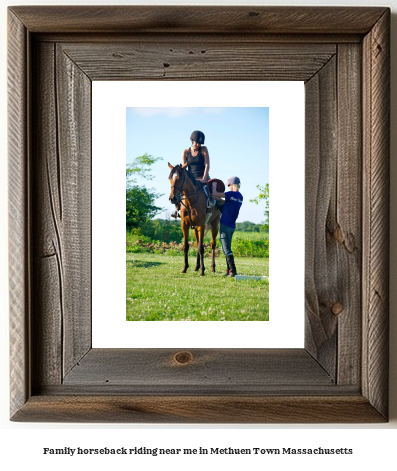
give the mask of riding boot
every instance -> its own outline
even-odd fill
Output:
[[[180,218],[180,204],[178,203],[175,207],[174,211],[172,212],[170,216],[175,219]]]
[[[226,272],[223,276],[225,277],[229,275],[230,271],[229,263],[227,257],[226,259],[227,267]]]
[[[231,277],[235,277],[237,273],[233,255],[228,255],[227,258],[228,264],[230,268],[230,272],[228,276]]]

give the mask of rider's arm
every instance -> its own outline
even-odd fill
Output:
[[[210,166],[209,155],[207,147],[203,146],[202,149],[202,154],[204,158],[205,163],[205,167],[204,174],[202,180],[205,182],[209,173]]]
[[[182,160],[182,165],[185,165],[187,162],[187,151],[188,151],[186,148],[184,151],[183,149]]]

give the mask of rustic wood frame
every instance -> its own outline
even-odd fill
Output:
[[[9,41],[9,83],[11,420],[50,422],[303,423],[382,422],[388,419],[389,67],[389,34],[390,12],[388,8],[280,7],[129,7],[10,7],[8,15]],[[90,161],[91,149],[90,112],[91,80],[304,80],[306,84],[306,214],[305,349],[190,349],[184,345],[174,349],[91,349]]]

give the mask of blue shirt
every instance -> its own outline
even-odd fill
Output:
[[[222,214],[220,221],[221,224],[231,227],[234,229],[236,228],[236,222],[241,206],[243,202],[243,197],[241,193],[237,192],[229,191],[225,193],[225,202]]]

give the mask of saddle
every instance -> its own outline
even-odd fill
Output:
[[[213,183],[217,183],[217,191],[223,193],[224,193],[225,189],[225,186],[222,180],[218,179],[210,179],[203,185],[207,198],[207,216],[206,223],[208,222],[208,218],[211,213],[211,209],[215,204],[215,199],[213,199],[212,194],[212,185]]]
[[[205,184],[207,186],[207,190],[209,190],[209,193],[212,194],[212,183],[217,183],[217,191],[223,193],[225,192],[225,185],[222,180],[214,178],[207,181]]]

